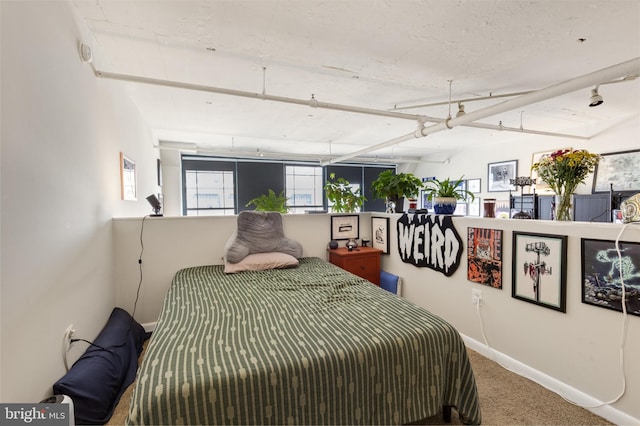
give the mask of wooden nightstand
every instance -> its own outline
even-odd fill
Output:
[[[336,249],[329,249],[329,262],[340,267],[377,285],[380,285],[380,256],[382,251],[378,249],[369,247],[358,247],[352,251],[348,251],[344,246]]]

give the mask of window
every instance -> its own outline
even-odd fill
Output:
[[[335,171],[337,177],[346,178],[354,188],[362,188],[367,199],[361,211],[385,211],[384,200],[375,199],[370,192],[371,182],[378,177],[379,172],[391,166],[379,165],[333,165],[322,167],[315,163],[289,162],[274,160],[238,159],[189,155],[182,155],[182,215],[189,216],[233,215],[243,210],[252,210],[256,206],[246,205],[249,201],[272,190],[278,195],[283,191],[288,199],[289,213],[304,213],[308,211],[323,211],[327,209],[327,203],[324,197],[324,185],[326,177]]]
[[[235,215],[236,194],[235,167],[235,162],[198,160],[191,158],[183,159],[182,169],[183,179],[183,215],[192,216]]]
[[[307,210],[324,210],[323,197],[323,168],[318,166],[288,165],[285,168],[285,180],[286,195],[289,199],[288,204],[290,208],[290,213],[303,213]]]

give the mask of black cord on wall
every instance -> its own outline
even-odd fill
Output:
[[[105,347],[96,344],[92,341],[80,338],[70,339],[70,343],[78,342],[80,341],[85,342],[92,346],[99,348],[99,349],[111,352],[111,348],[116,348],[124,346],[127,342],[132,328],[143,281],[143,262],[144,244],[143,240],[145,220],[150,216],[148,215],[143,217],[141,227],[139,239],[141,249],[138,257],[139,271],[139,280],[136,292],[133,311],[130,315],[130,320],[126,335],[121,343],[112,345]],[[65,360],[65,365],[67,368],[67,372],[69,369]]]

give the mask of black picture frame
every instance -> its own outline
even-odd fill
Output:
[[[601,158],[595,168],[594,173],[592,189],[592,193],[596,193],[609,192],[612,187],[615,192],[624,191],[636,192],[640,191],[640,175],[637,170],[640,170],[640,149],[600,154]]]
[[[518,160],[511,160],[502,162],[488,163],[488,173],[487,188],[488,192],[496,192],[515,191],[518,187],[510,184],[510,180],[516,178],[517,172]]]
[[[636,272],[640,267],[640,243],[620,241],[618,245],[622,262],[620,261],[615,241],[585,238],[581,238],[582,304],[583,303],[623,313],[622,303],[621,282],[625,283],[625,296],[627,313],[631,315],[640,316],[640,293],[637,289],[640,284],[640,277]],[[622,270],[626,272],[620,280],[620,263],[624,266]]]
[[[388,217],[371,217],[372,243],[372,247],[382,250],[382,254],[389,254],[389,250],[390,232],[389,225],[390,221]]]
[[[558,235],[513,231],[512,247],[513,251],[512,262],[512,297],[524,301],[538,305],[564,313],[566,312],[566,286],[567,235]]]
[[[359,239],[359,215],[335,215],[331,217],[331,240],[340,240]]]

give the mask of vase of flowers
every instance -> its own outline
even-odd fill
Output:
[[[573,194],[576,188],[580,183],[584,183],[586,176],[593,172],[600,158],[599,154],[594,154],[584,150],[563,149],[554,152],[544,157],[538,162],[532,165],[532,170],[537,171],[539,177],[542,181],[546,182],[556,195],[553,216],[555,220],[573,220],[572,208]]]

